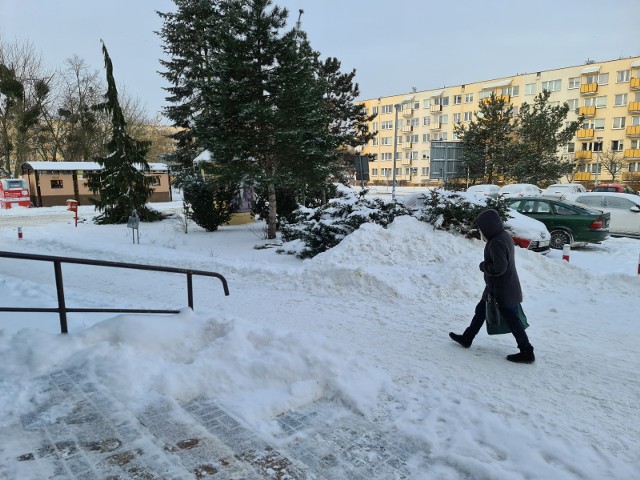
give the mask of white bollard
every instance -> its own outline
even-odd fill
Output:
[[[563,247],[562,259],[565,261],[569,262],[570,256],[570,249],[571,249],[569,244],[564,244]]]

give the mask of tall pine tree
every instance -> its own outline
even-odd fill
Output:
[[[150,221],[161,219],[161,214],[147,207],[146,203],[152,192],[151,184],[152,178],[144,174],[149,171],[149,166],[145,158],[149,147],[149,142],[138,141],[128,134],[123,113],[119,103],[112,63],[104,42],[102,48],[106,71],[107,89],[104,102],[95,106],[96,109],[108,112],[111,116],[111,139],[106,145],[107,156],[94,158],[103,168],[88,175],[88,186],[92,193],[100,193],[99,199],[92,199],[97,209],[103,213],[96,217],[95,222],[101,224],[126,223],[133,210],[136,210],[141,220]]]

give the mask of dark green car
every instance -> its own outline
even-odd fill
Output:
[[[573,247],[586,245],[588,243],[598,243],[609,237],[610,213],[588,207],[571,202],[540,197],[526,197],[506,199],[507,204],[518,212],[535,219],[545,224],[551,235],[550,248],[561,249],[566,243]]]

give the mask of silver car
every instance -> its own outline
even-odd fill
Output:
[[[632,194],[611,192],[587,192],[585,193],[570,194],[565,197],[568,200],[595,208],[610,213],[611,217],[609,228],[611,234],[640,237],[640,196]]]

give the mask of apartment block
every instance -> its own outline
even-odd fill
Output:
[[[517,115],[523,103],[533,104],[535,96],[545,90],[552,92],[548,101],[559,106],[566,101],[571,109],[566,122],[574,121],[583,114],[585,119],[576,135],[558,154],[575,163],[577,171],[571,180],[589,185],[597,180],[601,183],[611,179],[611,174],[603,168],[599,155],[612,155],[621,166],[615,180],[637,184],[640,180],[640,56],[601,62],[588,61],[582,65],[530,73],[429,90],[411,92],[361,101],[369,114],[376,115],[368,127],[377,135],[362,149],[361,154],[373,156],[370,162],[370,184],[387,184],[393,178],[394,156],[396,181],[402,185],[437,185],[452,174],[433,156],[445,146],[454,146],[457,139],[454,133],[454,124],[474,121],[479,102],[493,94],[506,98],[513,106],[513,114]]]

